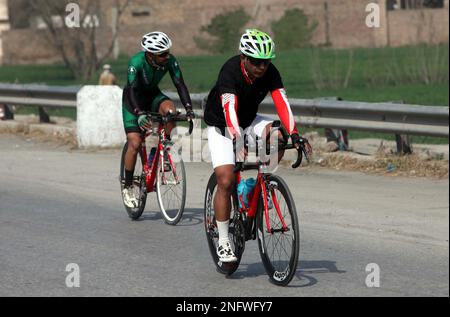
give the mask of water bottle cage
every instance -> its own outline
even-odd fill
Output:
[[[240,207],[240,211],[243,212],[247,212],[249,210],[244,201],[242,197],[242,195],[239,196]]]

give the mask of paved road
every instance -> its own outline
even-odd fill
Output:
[[[132,222],[127,218],[120,199],[117,177],[120,152],[115,150],[97,152],[73,151],[50,144],[38,143],[0,134],[0,296],[275,296],[449,296],[449,181],[407,178],[393,178],[319,169],[283,170],[279,172],[291,187],[295,197],[301,223],[301,248],[299,269],[290,287],[280,288],[270,284],[259,257],[257,243],[252,241],[248,246],[240,268],[232,278],[225,278],[216,272],[211,261],[203,231],[202,208],[205,185],[211,171],[209,164],[189,164],[187,169],[189,183],[187,209],[184,219],[178,227],[166,226],[157,211],[156,199],[152,197],[142,221]],[[370,263],[377,263],[381,271],[381,284],[379,288],[368,288],[365,283],[367,275],[365,268]],[[81,273],[80,288],[66,288],[66,266],[70,263],[77,263]]]

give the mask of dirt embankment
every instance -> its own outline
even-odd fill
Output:
[[[313,133],[306,136],[312,143],[314,150],[314,154],[310,164],[312,166],[319,166],[326,167],[338,170],[349,170],[391,176],[427,177],[432,178],[443,179],[449,177],[449,149],[448,145],[413,145],[413,154],[407,155],[400,155],[396,153],[396,146],[395,142],[376,139],[366,139],[350,141],[350,151],[346,152],[338,151],[337,146],[327,142],[325,138],[321,138],[317,133]]]
[[[314,154],[309,164],[305,163],[303,167],[323,167],[338,170],[348,170],[390,176],[424,177],[442,179],[449,177],[449,145],[413,145],[413,155],[397,155],[395,142],[375,139],[350,140],[350,151],[344,152],[338,151],[337,144],[329,143],[317,133],[310,133],[305,135],[310,141],[314,149]],[[42,142],[53,142],[73,149],[77,149],[76,130],[76,123],[70,119],[64,118],[52,117],[53,124],[39,124],[37,116],[18,116],[15,121],[0,121],[0,133],[11,133]],[[286,166],[292,162],[294,153],[288,153],[282,164]]]

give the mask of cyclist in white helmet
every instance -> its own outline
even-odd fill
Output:
[[[136,208],[138,204],[137,193],[133,187],[133,176],[138,153],[142,140],[142,132],[151,128],[151,123],[142,111],[158,112],[164,116],[170,111],[176,114],[176,108],[172,100],[161,92],[158,85],[164,76],[169,73],[176,88],[189,117],[193,120],[194,114],[190,96],[177,60],[170,52],[172,41],[164,32],[150,32],[143,36],[141,44],[143,51],[130,58],[128,69],[128,81],[123,93],[123,120],[129,146],[125,158],[125,187],[122,194],[125,205],[131,208]],[[167,130],[170,139],[170,134],[176,123],[168,123]]]
[[[220,261],[225,263],[238,261],[230,244],[228,233],[231,205],[230,197],[234,186],[235,178],[234,169],[236,160],[233,148],[233,141],[249,136],[248,140],[255,142],[255,137],[267,138],[273,123],[272,119],[257,114],[260,103],[264,100],[269,92],[272,96],[277,112],[284,127],[291,137],[294,144],[298,147],[306,140],[299,135],[279,71],[271,62],[275,57],[275,45],[269,35],[256,29],[248,29],[242,36],[240,43],[240,50],[241,54],[233,57],[225,63],[220,72],[216,84],[209,94],[204,115],[205,121],[208,126],[208,140],[213,167],[217,178],[218,189],[215,196],[214,207],[219,234],[219,241],[217,251]],[[245,149],[235,151],[241,162],[245,154]]]

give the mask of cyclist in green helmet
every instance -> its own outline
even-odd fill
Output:
[[[176,113],[176,108],[172,100],[161,92],[158,85],[164,76],[169,73],[190,119],[194,119],[191,99],[176,58],[170,52],[173,43],[168,36],[162,32],[152,32],[144,36],[141,43],[143,51],[132,57],[128,67],[128,81],[123,93],[123,120],[129,146],[125,158],[125,187],[122,193],[125,206],[136,209],[138,202],[133,186],[133,176],[138,153],[142,142],[142,132],[151,128],[151,123],[143,112],[145,111],[158,112],[164,116],[170,112]],[[167,126],[167,131],[170,139],[170,133],[176,124],[170,122]]]
[[[264,100],[268,93],[271,93],[277,112],[285,129],[289,133],[294,144],[298,147],[306,141],[299,135],[279,71],[270,61],[275,58],[275,44],[269,35],[256,29],[249,29],[242,35],[240,43],[240,55],[233,57],[225,63],[220,72],[216,84],[209,94],[204,114],[205,121],[208,126],[208,140],[213,167],[217,178],[218,189],[215,197],[214,208],[219,234],[219,241],[217,251],[220,261],[225,262],[235,262],[237,259],[231,247],[228,235],[229,222],[231,210],[230,198],[235,182],[234,168],[236,160],[242,161],[245,154],[245,149],[237,149],[235,158],[233,147],[233,142],[247,136],[249,142],[255,143],[255,136],[259,138],[266,138],[272,127],[273,120],[257,114],[260,103]]]

